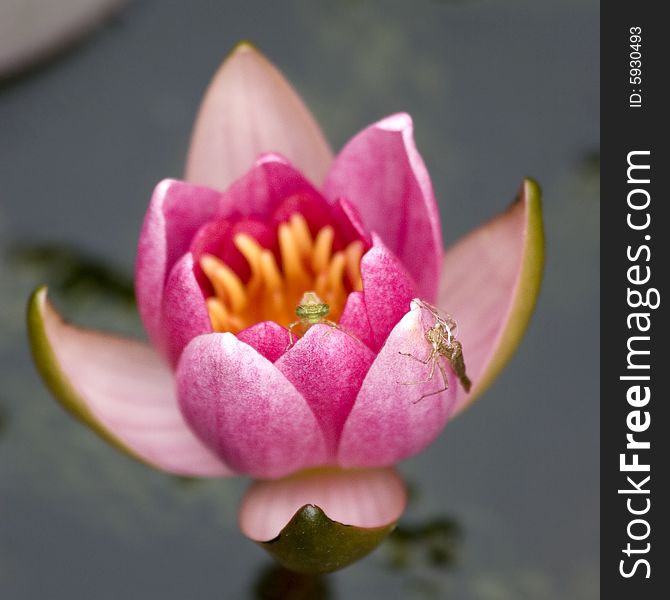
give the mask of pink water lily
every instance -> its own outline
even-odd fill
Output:
[[[450,418],[480,394],[499,373],[519,342],[534,306],[542,269],[542,229],[538,187],[528,179],[510,208],[454,245],[444,256],[439,215],[429,175],[413,140],[412,121],[406,113],[386,117],[355,135],[334,158],[323,136],[304,104],[278,71],[254,48],[242,44],[226,60],[208,89],[195,125],[185,181],[165,180],[156,187],[142,228],[136,270],[137,301],[151,345],[65,324],[48,301],[45,287],[36,292],[29,308],[31,345],[40,371],[58,399],[107,440],[147,464],[170,473],[204,478],[242,474],[267,481],[250,489],[241,514],[242,529],[253,539],[271,539],[298,507],[314,502],[342,522],[374,528],[397,520],[405,504],[404,490],[392,466],[430,445]],[[447,360],[439,357],[447,382],[426,358],[432,349],[425,335],[436,319],[425,303],[432,303],[455,319],[472,388],[468,393]],[[314,290],[330,307],[327,321],[290,331],[302,294]]]

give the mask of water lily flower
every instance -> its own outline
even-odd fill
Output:
[[[243,43],[226,59],[207,91],[196,121],[184,181],[165,180],[156,187],[141,231],[136,269],[136,295],[150,344],[71,326],[63,321],[40,288],[29,304],[29,333],[36,364],[54,395],[87,425],[116,446],[153,467],[179,475],[214,478],[243,473],[257,480],[245,497],[240,515],[241,529],[254,540],[270,543],[306,530],[309,522],[321,532],[316,546],[327,544],[322,523],[352,525],[361,535],[345,558],[322,569],[332,570],[368,551],[399,517],[405,505],[405,489],[392,466],[424,449],[439,435],[446,423],[491,384],[518,345],[535,304],[542,268],[542,225],[538,187],[527,179],[511,207],[458,242],[444,254],[439,215],[429,175],[414,142],[411,117],[403,113],[387,117],[361,131],[334,157],[314,119],[282,75],[255,48]],[[452,363],[438,353],[431,361],[427,331],[448,312],[462,348],[471,389],[467,390]],[[301,322],[295,312],[306,292],[328,306],[309,322]],[[293,547],[279,553],[291,568],[301,568]]]

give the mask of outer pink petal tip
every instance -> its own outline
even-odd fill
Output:
[[[406,129],[410,129],[414,126],[410,115],[406,113],[400,112],[389,116],[379,121],[376,125],[379,129],[390,131],[401,132]]]
[[[298,95],[277,68],[247,41],[236,46],[215,75],[207,90],[194,126],[186,169],[186,179],[223,190],[252,166],[259,154],[276,151],[286,157],[317,185],[321,185],[332,160],[332,153],[318,125]]]
[[[432,302],[436,296],[442,257],[442,238],[439,214],[429,174],[414,142],[412,121],[408,114],[400,113],[388,117],[368,127],[351,139],[337,156],[329,173],[324,188],[326,197],[333,202],[344,197],[357,209],[366,228],[379,234],[384,243],[402,262],[418,285],[420,296]]]
[[[474,386],[468,395],[459,388],[456,410],[461,411],[489,386],[502,370],[519,344],[528,324],[538,298],[544,265],[544,238],[540,188],[532,179],[525,179],[517,199],[506,211],[465,237],[448,250],[445,256],[438,305],[456,318],[468,374]]]
[[[158,469],[179,475],[209,477],[229,475],[234,473],[196,438],[181,416],[176,400],[172,374],[156,353],[147,345],[131,340],[74,327],[64,322],[47,300],[47,291],[44,286],[33,293],[28,306],[28,326],[30,345],[37,368],[48,387],[63,406],[110,443],[134,457]]]

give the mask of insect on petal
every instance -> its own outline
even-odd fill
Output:
[[[430,354],[431,347],[425,338],[426,325],[422,309],[413,301],[411,310],[404,316],[392,331],[368,372],[342,433],[338,454],[338,463],[344,467],[366,467],[391,465],[419,452],[438,436],[452,412],[458,383],[451,370],[445,367],[448,383],[448,390],[442,390],[445,386],[440,370],[436,366],[430,378],[431,363],[422,364]]]

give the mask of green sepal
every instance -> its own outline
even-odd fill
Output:
[[[339,523],[328,518],[320,507],[308,504],[300,508],[276,538],[267,542],[259,542],[278,562],[286,568],[296,572],[317,574],[333,572],[349,565],[367,555],[381,543],[395,527],[395,522],[388,525],[374,528],[365,528]]]

